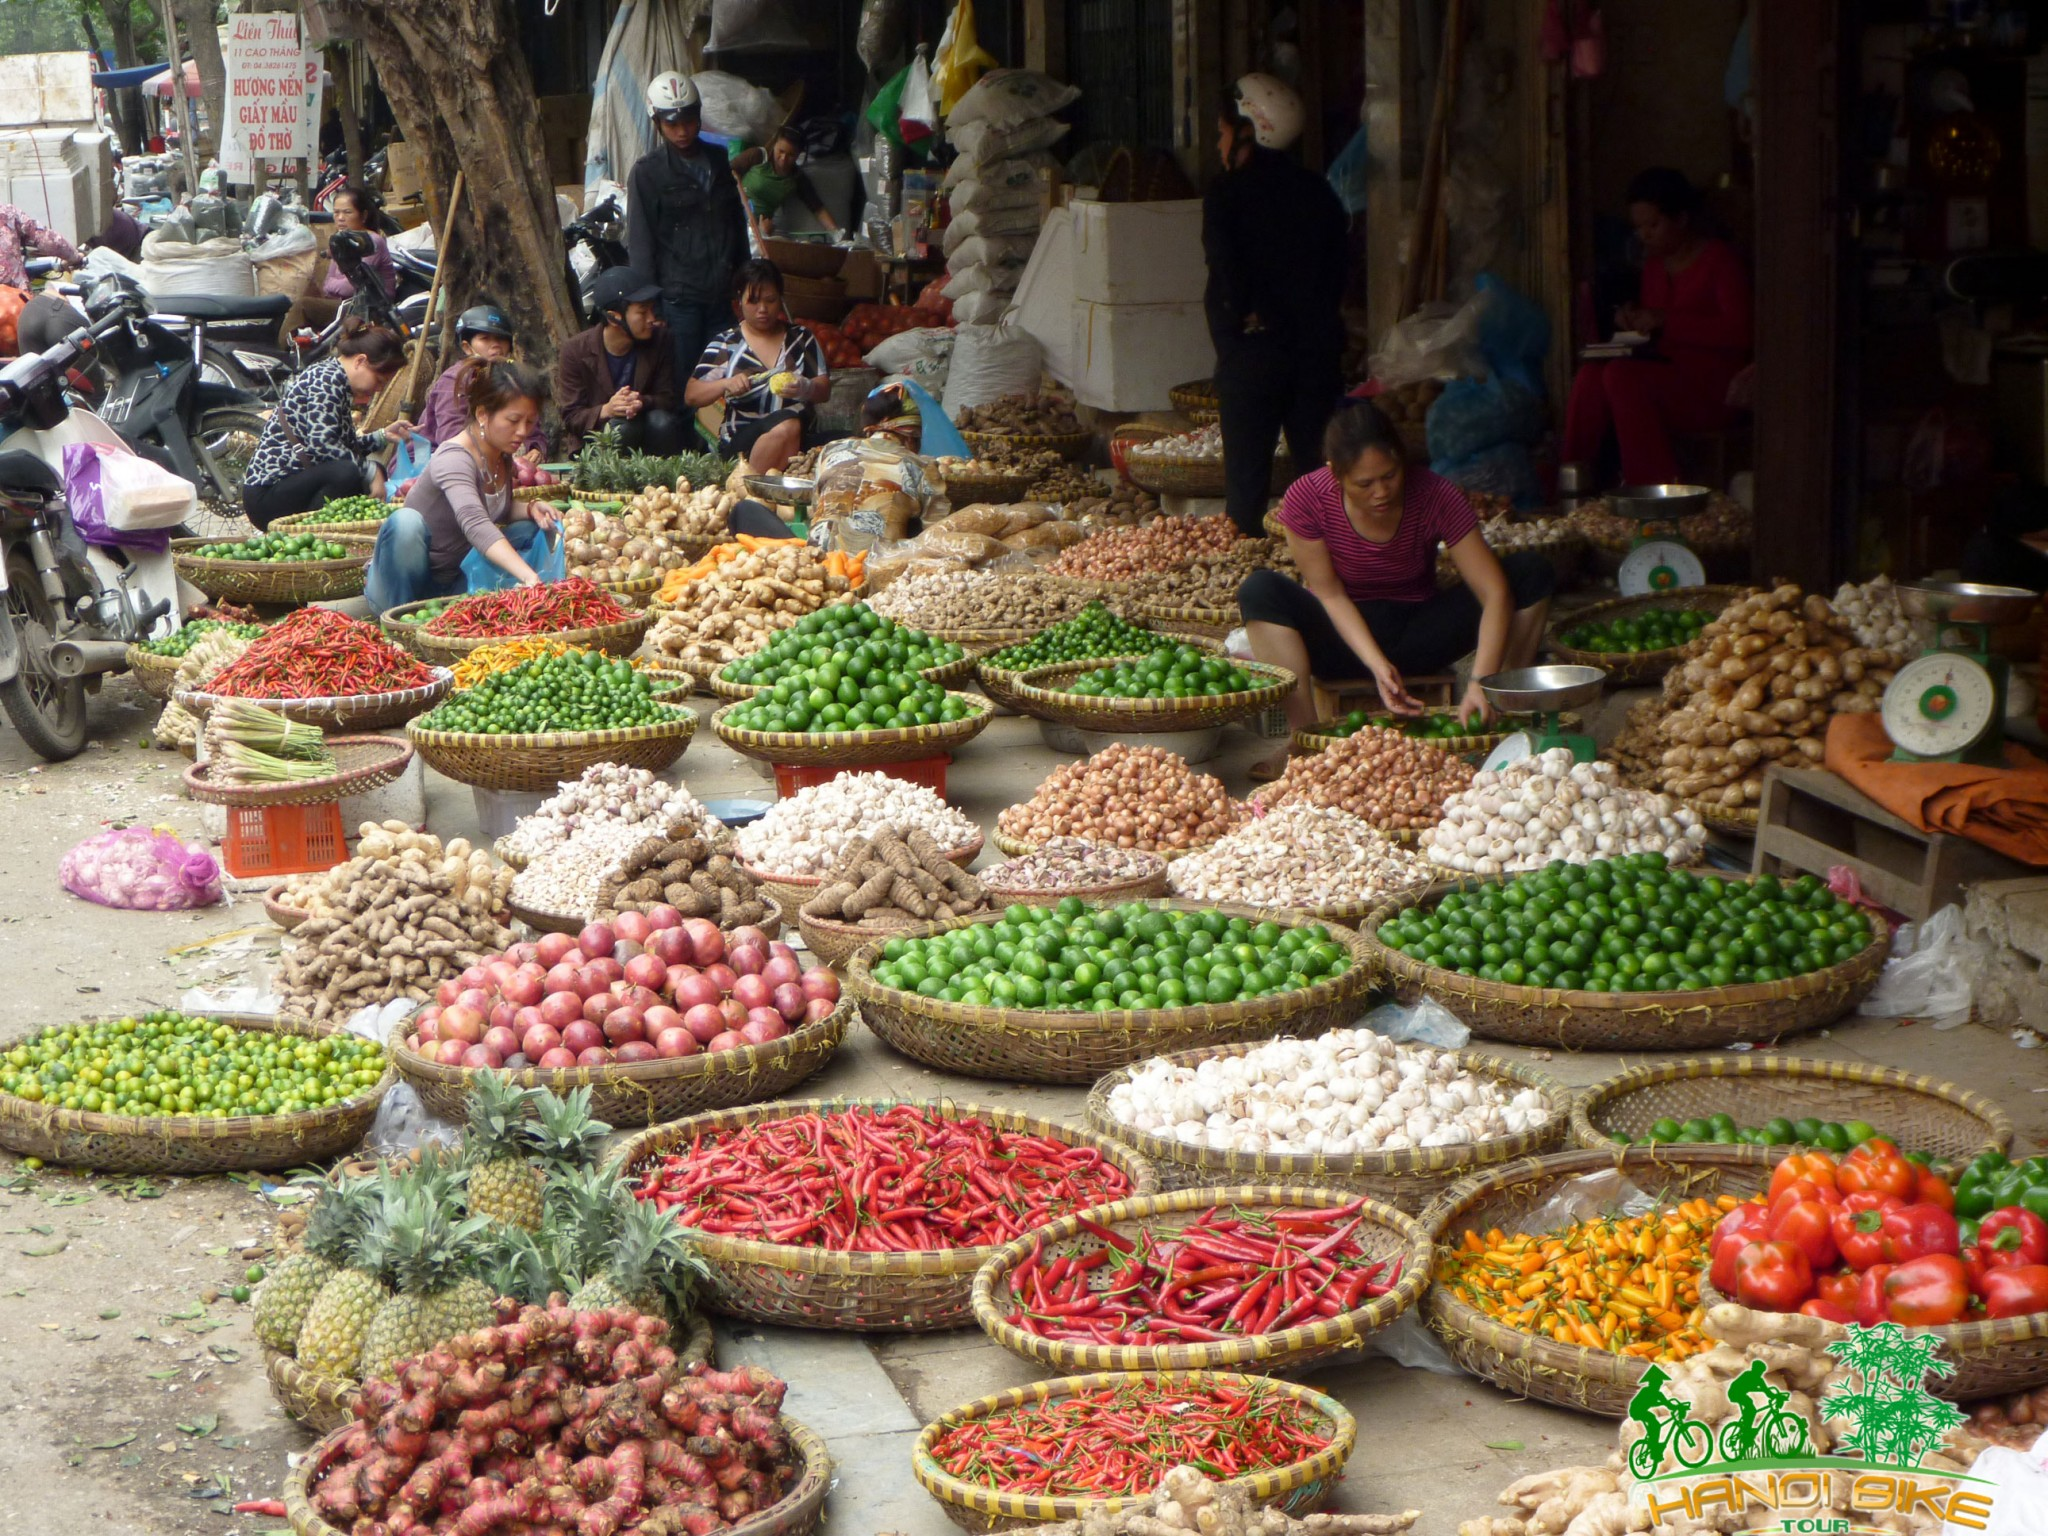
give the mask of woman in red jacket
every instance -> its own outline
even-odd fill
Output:
[[[1669,442],[1670,432],[1713,432],[1729,424],[1729,386],[1748,363],[1752,352],[1753,309],[1750,283],[1740,256],[1728,242],[1704,236],[1693,227],[1698,194],[1683,173],[1663,167],[1641,171],[1628,188],[1629,216],[1645,254],[1639,303],[1621,308],[1619,327],[1655,337],[1654,356],[1585,363],[1575,378],[1567,410],[1563,454],[1565,462],[1595,464],[1610,433],[1618,440],[1623,482],[1634,485],[1673,483],[1682,477]]]

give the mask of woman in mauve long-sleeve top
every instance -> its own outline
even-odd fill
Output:
[[[1655,356],[1585,363],[1575,378],[1567,410],[1563,454],[1567,462],[1594,464],[1611,432],[1618,442],[1623,482],[1635,485],[1673,483],[1682,477],[1670,443],[1670,433],[1715,431],[1729,424],[1729,386],[1750,360],[1753,348],[1753,303],[1749,277],[1739,254],[1728,242],[1703,236],[1692,227],[1698,193],[1680,172],[1659,168],[1641,172],[1629,188],[1630,217],[1646,253],[1640,301],[1619,312],[1620,327],[1656,337]]]

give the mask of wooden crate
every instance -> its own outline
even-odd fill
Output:
[[[2034,873],[2029,867],[1967,839],[1919,830],[1886,810],[1830,771],[1772,768],[1766,776],[1752,865],[1752,873],[1811,873],[1825,877],[1837,865],[1853,870],[1869,897],[1917,922],[1960,898],[1963,886],[1985,880],[2015,878]]]

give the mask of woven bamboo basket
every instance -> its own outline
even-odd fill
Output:
[[[797,923],[807,948],[823,964],[834,969],[842,968],[852,954],[869,942],[888,939],[915,926],[911,920],[886,919],[851,923],[807,916],[799,912]]]
[[[388,503],[386,514],[378,519],[323,522],[321,508],[274,519],[268,529],[291,533],[310,533],[330,538],[375,539],[391,512],[396,510],[401,503]]]
[[[1751,838],[1755,836],[1760,820],[1760,810],[1758,806],[1727,807],[1701,798],[1684,798],[1681,803],[1692,810],[1709,829],[1729,836]]]
[[[1101,1372],[1041,1381],[981,1398],[952,1410],[925,1427],[913,1448],[913,1475],[958,1527],[971,1533],[1002,1531],[1128,1510],[1150,1498],[1150,1490],[1142,1495],[1092,1499],[1012,1494],[957,1479],[938,1465],[930,1450],[941,1436],[959,1425],[1016,1407],[1068,1397],[1082,1391],[1147,1379],[1169,1384],[1225,1386],[1246,1393],[1290,1398],[1320,1416],[1328,1447],[1300,1463],[1224,1480],[1245,1492],[1253,1504],[1300,1514],[1326,1506],[1357,1441],[1356,1420],[1336,1399],[1292,1382],[1220,1371],[1142,1373]]]
[[[138,645],[130,644],[126,651],[126,665],[149,697],[164,703],[170,699],[177,674],[183,662],[183,657],[163,656],[148,652]]]
[[[1133,605],[1136,616],[1150,627],[1156,627],[1168,633],[1189,635],[1222,642],[1242,621],[1236,608],[1214,608],[1152,600],[1140,599]]]
[[[1018,713],[1027,713],[1016,692],[1018,682],[1035,668],[1003,668],[992,666],[985,657],[978,660],[974,669],[976,680],[986,694],[999,705]],[[1195,634],[1190,631],[1175,632],[1161,631],[1162,641],[1166,638],[1220,655],[1224,653],[1221,641],[1213,636]],[[1107,665],[1120,658],[1091,658],[1088,667]],[[1005,642],[1005,646],[1033,638],[1035,631]]]
[[[766,1509],[719,1528],[719,1536],[810,1536],[822,1522],[824,1505],[832,1480],[832,1463],[824,1439],[785,1414],[777,1420],[800,1459],[800,1469],[785,1496]],[[347,1536],[347,1531],[326,1522],[315,1510],[311,1500],[313,1488],[339,1458],[346,1428],[341,1428],[316,1443],[287,1481],[283,1497],[293,1536]]]
[[[0,1093],[0,1147],[59,1166],[108,1173],[157,1173],[191,1176],[217,1172],[275,1169],[325,1161],[353,1149],[367,1132],[384,1095],[396,1080],[389,1064],[380,1080],[364,1093],[326,1108],[289,1114],[216,1118],[200,1116],[142,1117],[61,1109]],[[270,1032],[314,1039],[336,1031],[299,1019],[208,1010],[203,1016],[240,1030]]]
[[[1174,409],[1203,425],[1220,420],[1220,404],[1213,379],[1202,379],[1175,386],[1168,390],[1169,400]]]
[[[445,668],[435,668],[435,681],[419,687],[338,697],[286,699],[250,699],[242,700],[285,715],[289,719],[331,731],[373,732],[406,724],[412,718],[433,708],[452,687],[453,674]],[[180,705],[203,718],[219,696],[204,690],[178,689],[175,696]]]
[[[735,854],[735,863],[760,885],[764,893],[779,903],[785,914],[797,913],[823,886],[823,876],[785,873],[763,870]],[[985,846],[982,837],[978,832],[969,844],[957,850],[947,850],[946,855],[955,864],[967,869]]]
[[[639,607],[649,606],[654,595],[661,587],[664,576],[658,573],[649,576],[596,581],[597,585],[628,606]],[[705,551],[709,549],[717,540],[705,540]]]
[[[262,900],[265,912],[272,922],[288,933],[310,918],[310,912],[286,905],[281,898],[286,887],[281,883],[269,888],[264,894]]]
[[[948,641],[961,645],[978,666],[980,657],[998,649],[1030,639],[1038,632],[1033,629],[1010,627],[991,627],[984,629],[929,629],[924,632],[933,639]]]
[[[1510,737],[1534,723],[1524,716],[1517,719],[1504,718],[1494,723],[1509,726],[1509,729],[1483,733],[1467,737],[1442,740],[1431,739],[1430,743],[1458,756],[1470,757],[1489,753]],[[1316,723],[1293,734],[1293,746],[1298,751],[1312,755],[1348,738],[1340,734],[1333,734],[1326,728],[1341,725],[1342,721],[1332,720]],[[1559,714],[1560,729],[1569,732],[1580,730],[1583,726],[1582,717],[1572,711]],[[1431,710],[1426,715],[1455,714],[1450,710]]]
[[[1547,646],[1557,662],[1600,667],[1608,673],[1607,684],[1614,687],[1655,683],[1684,658],[1683,646],[1639,653],[1585,651],[1562,643],[1560,635],[1585,625],[1616,620],[1656,610],[1701,611],[1716,614],[1749,590],[1742,586],[1720,585],[1676,590],[1670,593],[1613,599],[1578,610],[1567,620],[1553,620]]]
[[[448,778],[482,788],[501,791],[548,794],[596,764],[609,762],[660,773],[684,754],[697,726],[697,714],[689,709],[673,707],[676,718],[670,721],[621,729],[530,734],[461,733],[425,728],[415,721],[408,724],[408,735],[423,761]]]
[[[1887,1067],[1758,1052],[1646,1064],[1625,1070],[1582,1092],[1570,1111],[1573,1146],[1607,1149],[1642,1140],[1656,1120],[1668,1117],[1681,1121],[1726,1112],[1742,1125],[1761,1125],[1779,1116],[1794,1120],[1813,1114],[1823,1101],[1830,1120],[1861,1119],[1900,1145],[1952,1164],[1964,1164],[1989,1151],[2007,1152],[2013,1138],[2013,1122],[1995,1101],[1948,1082]]]
[[[1049,1260],[1058,1252],[1092,1252],[1106,1245],[1073,1217],[1054,1221],[1003,1247],[976,1275],[972,1296],[975,1321],[998,1345],[1021,1357],[1062,1372],[1228,1370],[1256,1373],[1292,1372],[1342,1356],[1359,1357],[1367,1339],[1415,1305],[1428,1285],[1433,1255],[1429,1228],[1401,1210],[1368,1199],[1354,1238],[1369,1260],[1401,1265],[1390,1292],[1351,1310],[1294,1327],[1217,1342],[1141,1346],[1100,1344],[1044,1338],[1008,1321],[1016,1306],[1010,1277],[1040,1244]],[[1350,1194],[1326,1188],[1276,1183],[1188,1189],[1118,1201],[1081,1214],[1133,1240],[1146,1233],[1155,1241],[1169,1240],[1204,1213],[1220,1208],[1320,1210],[1348,1204]]]
[[[1252,688],[1228,694],[1175,699],[1110,699],[1064,692],[1058,685],[1113,663],[1113,659],[1060,663],[1028,670],[1009,686],[1021,711],[1034,717],[1085,731],[1139,734],[1188,731],[1217,726],[1252,717],[1285,700],[1297,683],[1293,672],[1254,661],[1234,663],[1256,682]]]
[[[430,663],[452,666],[477,649],[514,640],[552,640],[575,647],[597,650],[613,656],[628,656],[634,653],[656,616],[644,610],[625,620],[614,624],[568,630],[470,637],[443,636],[433,633],[427,624],[412,621],[407,615],[425,602],[396,607],[379,618],[386,634]]]
[[[1156,495],[1177,495],[1193,497],[1223,497],[1228,489],[1224,460],[1175,457],[1147,449],[1147,444],[1126,454],[1125,476],[1135,485]]]
[[[953,468],[942,471],[947,498],[954,509],[981,503],[1001,505],[1020,501],[1037,477],[1030,471],[985,466],[980,472],[960,468]]]
[[[988,700],[958,692],[948,695],[970,704],[975,713],[962,720],[909,728],[839,732],[782,732],[751,730],[729,726],[724,718],[737,704],[727,704],[712,715],[711,725],[718,738],[739,754],[779,765],[852,767],[910,760],[951,752],[979,734],[995,716]]]
[[[1166,894],[1167,872],[1164,867],[1153,874],[1127,879],[1077,885],[1049,890],[1023,890],[1001,885],[1001,864],[980,873],[979,877],[992,902],[999,907],[1014,904],[1033,906],[1055,905],[1071,896],[1093,905],[1113,905],[1129,901],[1158,899]]]
[[[1448,1187],[1482,1169],[1565,1147],[1574,1091],[1527,1063],[1474,1051],[1452,1054],[1461,1070],[1490,1080],[1511,1094],[1531,1087],[1543,1095],[1550,1118],[1537,1129],[1462,1145],[1346,1155],[1239,1152],[1198,1146],[1124,1125],[1109,1109],[1110,1094],[1129,1078],[1136,1065],[1105,1075],[1091,1089],[1086,1106],[1089,1126],[1134,1147],[1157,1166],[1162,1188],[1172,1190],[1250,1183],[1308,1185],[1360,1194],[1416,1215]],[[1252,1042],[1178,1052],[1161,1058],[1175,1066],[1193,1067],[1208,1059],[1242,1056],[1262,1042]]]
[[[1823,1026],[1853,1010],[1874,985],[1890,950],[1890,934],[1879,932],[1860,954],[1841,964],[1781,981],[1688,991],[1629,993],[1595,993],[1494,982],[1423,964],[1386,946],[1377,938],[1378,929],[1400,911],[1438,898],[1447,887],[1440,886],[1382,905],[1361,927],[1362,946],[1402,1001],[1411,1003],[1426,994],[1453,1012],[1480,1037],[1515,1044],[1571,1050],[1700,1050],[1746,1043],[1763,1044]]]
[[[215,600],[250,604],[293,605],[361,596],[372,551],[371,540],[358,537],[350,546],[351,553],[340,559],[292,562],[228,560],[198,557],[193,551],[220,540],[175,538],[170,545],[177,574]]]
[[[1021,452],[1054,451],[1071,462],[1085,458],[1094,440],[1094,433],[1087,431],[1053,434],[1019,434],[969,430],[960,433],[978,457],[992,450],[1011,450]]]
[[[499,1074],[524,1087],[548,1087],[560,1096],[583,1086],[591,1089],[591,1114],[615,1126],[643,1126],[776,1097],[818,1072],[837,1050],[854,1015],[851,1003],[844,1001],[827,1018],[801,1027],[773,1043],[647,1062],[558,1069],[529,1068]],[[390,1055],[400,1078],[410,1083],[431,1114],[459,1122],[465,1116],[471,1069],[431,1062],[403,1044],[408,1024],[400,1020],[390,1036]]]
[[[1551,538],[1494,551],[1500,557],[1515,553],[1535,553],[1543,556],[1551,569],[1557,590],[1571,588],[1579,577],[1585,564],[1589,546],[1583,535],[1575,531],[1559,529]],[[1439,590],[1448,590],[1461,584],[1462,578],[1448,550],[1439,550],[1434,567],[1435,581]]]
[[[924,680],[947,688],[972,674],[976,664],[972,655],[964,654],[956,659],[919,670],[918,676]],[[723,675],[734,663],[730,663],[709,675],[708,690],[719,698],[737,702],[750,698],[761,691],[763,685],[730,680]]]
[[[1023,857],[1038,851],[1041,845],[1012,837],[998,830],[993,839],[999,851],[1011,858]],[[1144,850],[1153,853],[1169,862],[1214,846],[1213,842],[1182,848],[1159,848]]]
[[[693,693],[708,693],[710,689],[710,678],[726,664],[722,662],[695,662],[657,653],[648,653],[643,650],[641,656],[651,680],[657,678],[671,681],[674,687]]]
[[[933,1067],[973,1077],[1039,1082],[1087,1082],[1134,1061],[1176,1050],[1319,1032],[1355,1018],[1374,976],[1355,932],[1326,924],[1333,940],[1353,955],[1347,970],[1298,990],[1235,1003],[1097,1012],[1017,1009],[948,1002],[878,985],[871,976],[882,945],[873,943],[856,952],[842,968],[847,991],[860,1005],[868,1028],[901,1053]],[[1213,910],[1288,927],[1321,921],[1296,910],[1157,900],[1145,905],[1166,910]],[[996,913],[920,925],[901,937],[920,937],[1002,919]]]
[[[1669,1204],[1698,1196],[1747,1198],[1766,1189],[1777,1158],[1765,1149],[1739,1145],[1674,1149],[1655,1147],[1565,1152],[1513,1161],[1463,1180],[1444,1193],[1426,1214],[1438,1244],[1438,1264],[1450,1257],[1467,1228],[1483,1232],[1497,1227],[1510,1234],[1532,1230],[1531,1218],[1569,1179],[1618,1171],[1643,1190]],[[1642,1358],[1565,1343],[1510,1327],[1456,1297],[1444,1284],[1432,1284],[1422,1301],[1422,1315],[1460,1367],[1516,1395],[1611,1418],[1622,1418],[1647,1366]]]
[[[336,762],[336,772],[317,779],[248,785],[220,783],[210,777],[211,762],[196,762],[182,774],[186,792],[194,800],[231,807],[258,808],[269,806],[323,804],[371,791],[399,778],[413,759],[413,748],[403,738],[377,735],[329,737],[328,746]]]
[[[710,1305],[727,1314],[785,1326],[854,1331],[933,1332],[972,1325],[971,1295],[974,1273],[998,1251],[994,1245],[930,1251],[873,1253],[764,1242],[684,1228],[683,1234],[711,1269],[705,1292]],[[864,1108],[884,1112],[902,1102],[949,1117],[981,1119],[1003,1130],[1052,1137],[1068,1145],[1093,1148],[1130,1181],[1135,1196],[1152,1193],[1156,1177],[1148,1162],[1117,1142],[1081,1128],[1009,1110],[947,1099],[836,1098],[828,1100],[790,1100],[695,1115],[640,1132],[617,1147],[609,1164],[630,1177],[656,1159],[708,1132],[731,1130],[808,1113]]]

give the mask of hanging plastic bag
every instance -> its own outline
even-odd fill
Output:
[[[899,104],[899,129],[906,143],[915,143],[932,138],[938,131],[939,111],[934,93],[932,77],[925,46],[920,43],[908,68],[908,74]]]
[[[1982,945],[1964,934],[1962,908],[1950,903],[1919,924],[1904,924],[1894,937],[1893,953],[1859,1011],[1869,1016],[1917,1019],[1946,1030],[1969,1020],[1973,1001],[1972,974],[1988,960]]]
[[[940,113],[949,116],[986,71],[996,66],[998,61],[979,45],[973,0],[958,0],[942,33],[935,60],[933,84],[937,87]]]
[[[219,865],[209,852],[186,845],[167,831],[132,828],[99,833],[66,852],[59,864],[60,881],[69,892],[103,906],[132,910],[173,911],[221,904],[225,899]]]

